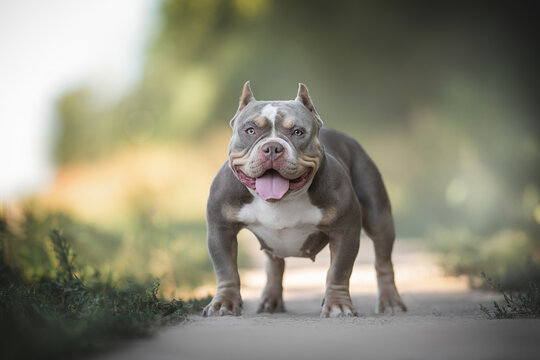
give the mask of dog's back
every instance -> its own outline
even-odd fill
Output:
[[[352,137],[329,128],[324,127],[320,129],[320,140],[325,149],[326,154],[334,157],[342,164],[349,173],[351,177],[352,184],[363,211],[363,218],[365,225],[369,227],[371,218],[384,213],[390,212],[390,202],[381,176],[376,166],[369,156],[359,143]],[[386,227],[391,226],[387,222]],[[393,233],[393,224],[391,224],[392,230]]]

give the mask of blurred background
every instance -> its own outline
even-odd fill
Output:
[[[507,287],[518,289],[540,279],[540,141],[538,61],[540,34],[535,2],[329,1],[242,0],[165,0],[79,1],[61,0],[43,1],[3,1],[0,5],[0,180],[1,214],[10,230],[4,241],[6,260],[22,269],[29,278],[54,272],[54,258],[46,237],[51,228],[60,228],[73,244],[81,274],[103,273],[113,279],[160,277],[164,296],[191,292],[214,281],[205,241],[205,205],[212,179],[226,157],[230,129],[227,125],[235,112],[243,83],[249,79],[257,99],[294,99],[299,81],[305,83],[326,126],[352,134],[364,147],[381,170],[391,198],[399,238],[414,239],[440,255],[440,263],[448,273],[468,276],[472,286],[482,286],[477,277],[483,270]],[[241,247],[240,265],[248,268],[253,260]]]

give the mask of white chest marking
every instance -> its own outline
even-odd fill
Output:
[[[267,246],[271,248],[273,254],[280,257],[295,256],[303,256],[301,250],[302,246],[309,235],[317,231],[317,227],[323,216],[323,211],[311,203],[307,192],[292,199],[283,199],[276,202],[266,202],[256,195],[254,200],[241,208],[238,215],[239,220],[247,224],[247,228],[264,241]]]

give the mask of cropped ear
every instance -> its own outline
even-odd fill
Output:
[[[300,83],[299,82],[299,87],[296,99],[295,100],[302,103],[315,117],[317,120],[318,125],[320,128],[323,124],[323,122],[319,115],[315,109],[311,99],[307,88],[304,84]]]
[[[231,120],[230,122],[230,126],[233,127],[235,119],[241,111],[243,109],[252,101],[256,100],[255,99],[251,90],[249,81],[247,81],[244,85],[242,93],[240,98],[239,105],[237,111],[235,115]]]

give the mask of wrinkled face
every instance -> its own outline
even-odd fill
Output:
[[[247,187],[253,189],[263,200],[278,200],[289,194],[300,191],[308,187],[320,165],[323,154],[322,148],[318,139],[319,129],[322,123],[314,111],[309,110],[300,100],[284,101],[257,101],[252,98],[236,115],[232,122],[233,132],[229,148],[229,165],[240,181]]]

